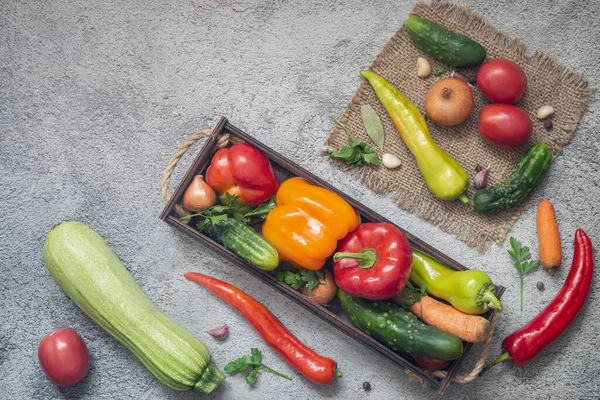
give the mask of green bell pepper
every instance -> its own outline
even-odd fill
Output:
[[[482,314],[491,308],[499,312],[502,308],[501,303],[495,295],[496,289],[489,276],[484,271],[473,270],[458,271],[446,266],[429,256],[413,248],[413,257],[411,267],[410,280],[417,286],[425,285],[427,292],[434,296],[447,301],[455,308],[467,314]]]

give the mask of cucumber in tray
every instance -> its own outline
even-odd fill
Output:
[[[405,22],[405,28],[408,34],[413,41],[421,50],[443,63],[453,68],[458,67],[474,67],[481,64],[486,58],[486,53],[484,48],[478,43],[464,35],[448,30],[436,23],[418,16],[412,14]]]
[[[338,289],[338,296],[343,310],[353,324],[365,333],[388,347],[404,356],[408,354],[413,357],[427,357],[442,360],[452,360],[460,357],[463,351],[462,341],[456,336],[423,323],[411,313],[387,301],[375,302],[351,296]]]
[[[260,269],[268,271],[275,269],[279,263],[279,258],[277,250],[265,239],[257,232],[253,228],[242,222],[232,218],[229,218],[211,227],[209,234],[217,239],[227,248],[245,260],[256,266]]]

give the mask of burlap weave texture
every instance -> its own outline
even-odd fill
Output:
[[[490,103],[474,88],[474,110],[466,121],[454,127],[442,127],[428,120],[432,138],[464,167],[471,179],[467,195],[471,200],[475,191],[472,185],[477,165],[490,166],[490,186],[507,177],[530,146],[539,142],[545,142],[556,156],[570,140],[585,109],[585,105],[594,90],[587,87],[584,77],[559,63],[543,52],[527,56],[522,42],[489,25],[480,15],[445,1],[435,1],[431,3],[418,3],[413,10],[413,14],[429,19],[451,30],[468,36],[484,46],[489,57],[500,57],[510,59],[522,67],[528,77],[528,85],[524,95],[517,105],[526,111],[532,119],[534,128],[530,143],[518,149],[501,149],[487,143],[479,134],[477,128],[478,117],[482,108]],[[483,251],[492,242],[501,243],[527,203],[491,216],[480,215],[463,203],[438,200],[428,189],[412,155],[402,141],[386,112],[368,83],[364,79],[340,118],[354,134],[372,146],[379,154],[390,153],[397,155],[403,162],[398,170],[389,170],[383,167],[344,167],[360,175],[364,183],[378,193],[389,193],[400,208],[414,213]],[[424,113],[424,98],[429,87],[438,80],[448,77],[452,70],[436,61],[416,47],[402,26],[390,39],[369,68],[384,77],[397,87]],[[385,132],[385,150],[376,148],[366,134],[359,109],[364,104],[371,104],[381,118]],[[432,71],[443,67],[447,72],[442,75],[422,79],[416,76],[416,61],[418,57],[428,58]],[[537,111],[542,105],[552,105],[556,111],[552,119],[553,127],[549,132],[536,117]],[[349,135],[337,126],[326,141],[326,145],[336,148],[347,144]],[[458,70],[468,78],[474,78],[478,68]]]

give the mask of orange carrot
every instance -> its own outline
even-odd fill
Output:
[[[491,326],[488,320],[478,315],[472,315],[464,313],[447,304],[438,301],[428,296],[423,296],[419,301],[410,306],[409,310],[420,319],[427,324],[435,327],[452,334],[467,342],[478,343],[484,341],[490,333]]]
[[[539,258],[542,266],[548,268],[554,268],[559,267],[562,261],[561,244],[554,208],[552,203],[548,200],[541,200],[538,204],[537,218],[536,218],[539,246]]]

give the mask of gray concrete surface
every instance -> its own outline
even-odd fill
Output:
[[[338,361],[345,377],[328,387],[317,387],[295,373],[293,383],[263,372],[256,387],[250,390],[239,376],[228,378],[213,399],[341,398],[346,399],[411,399],[438,398],[434,392],[409,381],[401,369],[347,337],[200,244],[158,220],[163,204],[158,187],[162,171],[177,146],[195,130],[213,126],[221,115],[281,153],[472,268],[484,268],[496,282],[508,287],[503,302],[505,307],[491,356],[499,355],[501,339],[533,317],[553,298],[568,272],[571,261],[573,233],[578,226],[586,229],[594,242],[600,247],[598,101],[592,101],[572,142],[554,162],[544,182],[510,233],[528,244],[536,245],[535,204],[541,197],[554,200],[564,243],[564,266],[552,274],[539,269],[525,279],[525,311],[519,312],[518,277],[503,247],[493,246],[483,255],[431,225],[396,208],[388,198],[376,195],[317,155],[332,126],[330,116],[341,112],[359,83],[358,70],[369,63],[409,13],[415,3],[395,1],[165,1],[88,2],[83,0],[44,2],[4,0],[0,4],[0,399],[192,399],[198,394],[172,392],[152,377],[131,354],[83,315],[58,287],[43,264],[42,247],[47,230],[62,220],[78,220],[88,223],[106,238],[144,290],[160,309],[206,342],[220,367],[255,346],[263,350],[265,363],[287,373],[294,373],[228,305],[182,278],[185,271],[201,271],[227,280],[260,299],[307,344]],[[469,385],[452,385],[445,397],[461,399],[598,398],[600,367],[597,342],[600,316],[598,279],[596,275],[586,308],[566,333],[527,367],[502,365]],[[530,52],[542,48],[560,61],[587,75],[591,86],[598,87],[600,24],[597,1],[513,1],[500,3],[488,0],[470,4],[494,25],[524,40]],[[71,327],[80,333],[89,347],[93,363],[87,379],[72,388],[60,389],[49,383],[37,363],[37,344],[43,336],[58,327]],[[216,342],[203,331],[223,322],[231,325],[231,336],[223,343]],[[180,179],[192,156],[185,157],[174,179]],[[360,387],[365,379],[373,386],[369,394]],[[534,284],[543,280],[547,289],[539,293]]]

